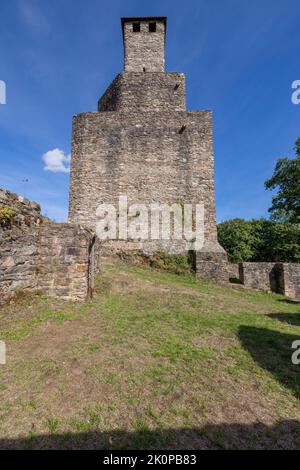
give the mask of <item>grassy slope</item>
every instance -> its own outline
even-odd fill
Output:
[[[25,299],[0,310],[0,339],[7,340],[7,366],[0,366],[0,448],[184,448],[298,448],[300,441],[300,366],[291,365],[291,343],[300,337],[300,305],[290,302],[278,295],[245,291],[218,286],[186,277],[118,264],[106,265],[93,301],[85,305],[51,301],[43,298]]]

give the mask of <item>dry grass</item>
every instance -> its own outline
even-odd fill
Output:
[[[54,302],[39,296],[22,298],[0,310],[0,338],[7,342],[7,366],[0,366],[0,448],[295,448],[300,446],[300,388],[299,367],[291,364],[291,342],[300,338],[300,307],[278,295],[235,290],[196,280],[192,277],[175,275],[118,263],[105,266],[93,301],[87,304]]]

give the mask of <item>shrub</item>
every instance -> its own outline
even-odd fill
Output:
[[[13,207],[5,207],[0,209],[0,225],[2,226],[6,226],[10,224],[15,214],[15,211]]]

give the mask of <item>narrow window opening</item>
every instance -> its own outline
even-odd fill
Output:
[[[149,32],[156,32],[156,22],[150,22],[149,25]]]
[[[140,32],[140,23],[133,23],[133,32]]]

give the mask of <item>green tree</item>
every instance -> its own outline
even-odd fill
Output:
[[[278,160],[275,169],[273,176],[265,182],[265,187],[272,190],[277,189],[277,194],[272,199],[272,205],[269,211],[271,214],[271,219],[277,221],[296,223],[300,223],[300,138],[298,138],[295,144],[296,159],[283,158]]]
[[[300,224],[285,223],[265,220],[262,225],[260,231],[260,243],[256,254],[255,261],[282,262],[293,262],[300,263]]]

